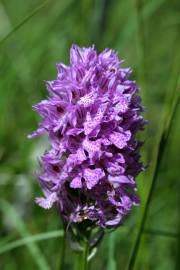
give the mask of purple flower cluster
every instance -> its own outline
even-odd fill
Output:
[[[51,146],[50,150],[41,157],[42,173],[38,178],[45,197],[36,199],[37,203],[44,208],[49,208],[56,202],[63,220],[66,224],[79,223],[85,220],[89,220],[95,224],[105,228],[119,225],[123,217],[127,215],[133,205],[138,205],[139,199],[134,193],[136,187],[135,178],[143,168],[139,160],[139,148],[142,144],[135,139],[136,132],[144,128],[144,120],[140,113],[144,110],[140,105],[141,98],[136,94],[140,91],[135,82],[128,79],[131,69],[121,67],[122,62],[113,50],[106,49],[98,55],[94,47],[83,48],[73,45],[70,51],[70,67],[63,64],[57,64],[58,75],[56,80],[46,82],[49,95],[48,99],[40,102],[33,108],[41,115],[42,119],[38,130],[28,137],[32,138],[47,132]]]

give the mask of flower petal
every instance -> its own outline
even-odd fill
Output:
[[[83,177],[85,178],[86,184],[88,189],[90,189],[96,185],[101,178],[105,176],[105,175],[102,169],[96,168],[98,169],[90,169],[88,168],[84,170]]]
[[[57,201],[57,197],[56,193],[51,193],[51,194],[46,197],[47,198],[39,197],[35,199],[36,203],[40,205],[42,208],[47,209],[51,208],[54,202]]]
[[[71,181],[70,186],[72,188],[82,188],[82,183],[81,178],[82,177],[78,176],[76,177]]]
[[[122,133],[116,132],[112,132],[114,133],[110,134],[109,139],[114,145],[120,149],[122,149],[126,146],[128,141],[129,141],[131,137],[131,132],[129,131],[127,131]]]

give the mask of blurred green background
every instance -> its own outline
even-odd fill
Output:
[[[134,71],[132,78],[136,80],[142,91],[143,105],[147,108],[144,114],[149,123],[145,131],[140,136],[145,142],[142,152],[142,159],[148,167],[146,171],[139,176],[137,181],[142,203],[140,207],[134,208],[131,214],[121,227],[112,234],[107,234],[91,264],[91,269],[106,270],[123,270],[127,269],[146,270],[180,270],[180,163],[179,159],[180,147],[180,111],[179,98],[180,90],[179,86],[180,48],[180,0],[82,0],[51,0],[47,1],[33,0],[0,0],[0,179],[0,270],[38,269],[43,270],[57,269],[57,265],[62,242],[61,231],[61,224],[56,209],[46,211],[37,206],[34,202],[34,197],[42,194],[33,173],[38,167],[38,158],[47,147],[47,140],[43,138],[29,140],[25,137],[37,127],[39,118],[32,110],[31,106],[47,96],[43,80],[53,80],[56,76],[55,64],[59,62],[69,63],[69,50],[72,42],[82,46],[88,46],[94,43],[98,51],[108,47],[117,50],[121,58],[125,59],[125,67],[131,66]],[[75,254],[67,247],[65,269],[73,269]]]

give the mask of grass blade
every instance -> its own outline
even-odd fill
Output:
[[[6,201],[2,199],[0,199],[0,208],[5,216],[9,219],[10,222],[16,229],[21,236],[22,237],[31,237],[31,235],[28,230],[25,224],[18,214],[15,208]],[[33,258],[36,263],[39,270],[48,270],[50,269],[44,257],[39,248],[36,244],[35,242],[27,242],[26,245]]]
[[[143,233],[155,236],[170,237],[174,238],[178,238],[179,236],[179,234],[177,233],[166,231],[159,230],[145,229]]]
[[[134,22],[134,18],[133,17],[129,17],[131,18],[128,18],[128,22],[127,22],[126,26],[122,32],[116,40],[114,40],[115,46],[120,46],[120,47],[122,51],[124,47],[127,46],[127,42],[132,35],[135,30],[136,32],[137,22]],[[142,9],[141,21],[143,19],[144,22],[149,20],[153,14],[157,12],[158,9],[162,6],[165,1],[166,0],[158,0],[156,1],[152,1],[157,4],[150,3],[152,2],[150,1],[144,1],[144,3]],[[137,19],[139,19],[138,17]]]
[[[110,233],[108,241],[109,252],[108,253],[108,257],[107,270],[114,270],[118,269],[116,267],[116,261],[114,256],[115,246],[115,233]]]
[[[49,1],[50,0],[46,0],[45,2],[37,7],[28,15],[19,23],[1,40],[0,41],[0,46],[13,34],[28,21],[41,10],[41,9],[45,7],[45,6]]]
[[[4,253],[16,248],[20,247],[24,245],[28,245],[30,243],[40,241],[46,240],[54,238],[61,237],[63,236],[63,231],[61,230],[56,230],[58,231],[54,231],[43,233],[38,234],[22,238],[15,241],[10,242],[5,245],[1,245],[0,248],[0,254]]]
[[[179,90],[179,79],[178,81],[176,91],[178,95],[175,99],[175,100],[170,111],[170,115],[171,115],[167,125],[163,130],[160,140],[158,150],[156,162],[155,169],[150,189],[146,203],[140,225],[137,236],[130,259],[128,267],[128,270],[132,270],[134,267],[136,260],[139,247],[144,229],[145,223],[148,213],[149,207],[152,197],[158,173],[164,153],[169,136],[172,126],[173,120],[176,114],[180,99]]]
[[[144,88],[145,88],[145,69],[146,71],[145,61],[146,57],[145,56],[145,31],[144,26],[145,24],[144,19],[142,15],[143,6],[143,0],[137,0],[134,2],[134,6],[136,17],[136,37],[138,45],[138,63],[139,73],[138,71],[139,76],[139,80],[141,83],[141,87]]]
[[[178,232],[179,233],[178,240],[177,254],[176,257],[176,265],[175,270],[176,270],[180,269],[180,212],[179,213],[179,222],[178,227],[179,225]],[[179,201],[179,206],[180,204],[180,199]],[[178,207],[179,209],[180,210],[180,207]]]
[[[107,14],[109,9],[110,9],[112,2],[107,0],[103,0],[99,1],[95,1],[95,4],[93,17],[91,29],[93,43],[95,43],[97,47],[100,47],[102,40],[106,27]]]

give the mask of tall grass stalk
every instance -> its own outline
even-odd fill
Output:
[[[63,231],[59,230],[55,231],[53,231],[37,234],[21,238],[14,241],[8,241],[8,243],[0,241],[0,254],[2,254],[6,252],[8,252],[14,249],[21,247],[30,243],[35,242],[47,240],[56,238],[64,236],[63,235]]]
[[[142,218],[138,232],[130,259],[128,267],[128,270],[132,270],[134,267],[136,261],[140,243],[141,241],[143,232],[145,228],[145,223],[148,215],[149,207],[152,197],[159,170],[161,165],[162,160],[167,143],[170,133],[172,126],[173,120],[176,114],[180,99],[180,95],[178,95],[175,100],[170,111],[171,117],[169,121],[167,126],[163,129],[161,137],[159,143],[157,157],[154,173],[153,177],[148,196],[145,206]],[[179,90],[179,79],[176,88],[177,93]]]
[[[50,0],[45,0],[47,1],[43,1],[45,2],[41,4],[37,7],[28,15],[19,23],[15,26],[14,27],[1,41],[0,39],[0,46],[13,34],[27,22],[34,16],[43,8],[44,8],[49,1]]]
[[[88,260],[89,250],[89,245],[88,241],[84,241],[84,245],[82,251],[77,253],[76,252],[75,258],[75,262],[74,267],[75,265],[74,269],[77,270],[90,270],[90,265]]]
[[[2,199],[0,199],[0,209],[1,209],[3,213],[10,222],[11,226],[14,226],[21,236],[22,237],[27,237],[31,235],[26,226],[26,225],[18,214],[15,208],[6,201]],[[37,266],[37,269],[42,270],[50,270],[50,269],[46,260],[46,259],[39,248],[35,242],[27,242],[26,245],[34,260]]]
[[[66,236],[65,229],[64,231],[61,243],[60,259],[60,262],[58,259],[58,266],[57,270],[64,270],[65,268],[65,263],[66,247]]]

